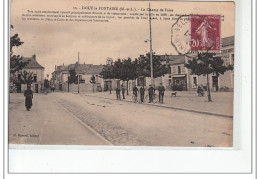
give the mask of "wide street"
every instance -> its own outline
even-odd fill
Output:
[[[119,101],[111,99],[100,98],[83,93],[80,94],[55,92],[47,95],[41,94],[34,94],[33,105],[31,111],[26,111],[24,104],[24,99],[23,94],[10,94],[9,113],[9,144],[32,144],[69,145],[100,145],[145,146],[163,146],[216,147],[228,147],[232,146],[233,124],[233,119],[216,116],[182,111],[161,107],[140,104],[131,102]]]

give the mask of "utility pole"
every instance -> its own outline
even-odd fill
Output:
[[[68,94],[69,92],[69,73],[68,75]]]
[[[149,3],[149,21],[150,35],[150,60],[151,74],[151,85],[154,86],[153,71],[153,56],[152,52],[153,54],[152,49],[152,36],[151,21],[151,12],[150,1]]]
[[[79,92],[79,51],[78,54],[78,62],[77,69],[78,83],[78,94]]]

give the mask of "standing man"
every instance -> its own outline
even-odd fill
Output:
[[[165,88],[162,84],[161,82],[159,88],[158,86],[159,96],[159,101],[162,105],[163,104],[163,100]]]
[[[109,89],[111,95],[112,85],[113,84],[109,84]]]
[[[27,86],[27,90],[24,91],[25,101],[25,105],[27,110],[29,111],[30,110],[32,106],[33,92],[31,89],[31,85],[29,83]]]
[[[151,84],[150,86],[149,84],[148,94],[149,92],[149,103],[153,102],[154,89]]]
[[[145,90],[143,85],[140,89],[140,98],[141,104],[144,100]]]
[[[54,92],[55,88],[55,86],[53,82],[51,85],[51,91]]]
[[[121,87],[123,99],[125,99],[125,88],[123,83],[122,83]]]
[[[133,88],[133,93],[136,98],[137,101],[137,95],[139,90],[138,89],[135,84]]]
[[[117,100],[120,100],[120,89],[117,85],[116,92]]]

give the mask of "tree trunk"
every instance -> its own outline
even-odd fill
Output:
[[[128,88],[128,84],[129,80],[127,80],[127,95],[129,95]]]
[[[94,84],[92,84],[93,86],[93,94],[94,92]]]
[[[69,82],[68,84],[68,94],[69,92]]]
[[[209,80],[208,73],[207,75],[207,90],[208,98],[208,102],[212,102],[210,91]]]

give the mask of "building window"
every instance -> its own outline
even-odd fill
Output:
[[[33,82],[37,82],[37,75],[34,75],[33,78]]]
[[[181,74],[181,68],[182,67],[178,66],[178,74]]]

